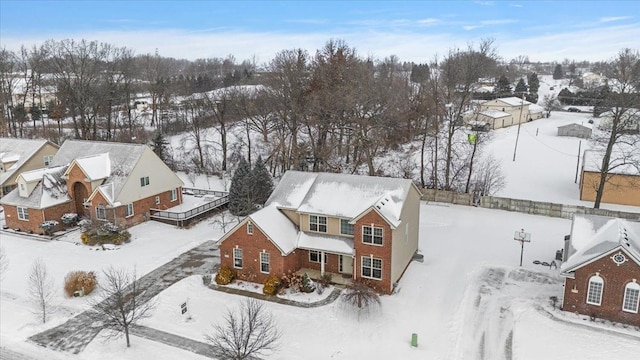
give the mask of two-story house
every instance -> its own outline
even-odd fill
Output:
[[[4,197],[0,201],[5,210],[5,219],[8,227],[40,234],[39,224],[47,220],[59,221],[64,213],[75,213],[98,222],[108,221],[123,227],[128,227],[149,219],[150,208],[169,208],[181,204],[182,200],[181,190],[183,183],[147,145],[73,140],[66,140],[47,168],[21,173],[18,177],[18,188]]]
[[[482,122],[487,129],[496,129],[524,123],[542,118],[543,113],[543,109],[539,106],[523,99],[515,97],[509,97],[505,98],[499,98],[482,103],[478,112],[469,120],[475,123]]]
[[[282,178],[263,208],[247,217],[219,240],[221,263],[235,270],[239,279],[262,282],[271,274],[282,276],[285,272],[308,269],[356,280],[365,279],[381,293],[391,293],[412,259],[418,248],[419,217],[421,193],[411,180],[341,174],[288,171]]]
[[[598,318],[640,326],[640,222],[594,215],[577,215],[573,217],[572,229],[564,248],[565,260],[561,266],[561,275],[565,277],[565,283],[563,303],[563,310]]]
[[[41,168],[48,166],[56,153],[59,147],[49,141],[41,139],[30,139],[0,138],[0,197],[4,196],[17,187],[17,178],[20,173]]]

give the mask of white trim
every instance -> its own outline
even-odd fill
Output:
[[[134,208],[133,203],[130,203],[125,205],[125,218],[128,218],[133,216],[134,214]],[[130,213],[129,211],[130,208]]]
[[[177,193],[177,189],[171,189],[170,192],[170,201],[173,202],[177,200],[178,198]]]
[[[145,187],[150,185],[150,181],[149,176],[144,176],[140,177],[140,185],[141,187]]]
[[[377,246],[384,246],[384,229],[383,227],[375,226],[375,224],[371,224],[369,225],[362,225],[362,227],[361,240],[363,244]],[[371,230],[370,237],[371,235],[371,242],[365,242],[364,238],[365,234],[365,228],[370,228]],[[381,244],[375,243],[375,238],[379,236],[375,235],[375,233],[376,229],[380,229],[381,233],[379,237],[381,238]]]
[[[340,230],[339,228],[340,235],[345,236],[354,237],[355,235],[355,224],[350,223],[350,220],[348,219],[341,218],[340,221]],[[351,234],[342,232],[342,227],[343,221],[345,222],[352,227],[353,231]]]
[[[634,281],[629,283],[625,286],[624,293],[622,310],[626,312],[635,313],[637,314],[640,302],[640,284],[636,283],[634,278]],[[627,304],[628,296],[631,296],[631,292],[636,292],[635,299],[635,309],[625,308]],[[630,304],[633,305],[633,303]]]
[[[259,255],[260,263],[260,272],[265,274],[269,274],[270,272],[270,254],[267,252],[263,250]],[[266,264],[268,268],[268,271],[263,271],[263,265]],[[266,262],[263,261],[263,255],[266,255]]]
[[[381,258],[376,258],[371,255],[369,256],[361,256],[360,268],[361,270],[361,277],[364,278],[381,281],[383,277],[383,259]],[[371,269],[371,275],[369,276],[364,275],[364,267],[365,259],[370,259],[370,261],[371,265],[366,267]],[[373,276],[374,272],[374,270],[378,270],[378,268],[374,267],[374,260],[378,260],[380,261],[380,265],[379,269],[380,273],[380,278],[375,277]]]
[[[248,235],[253,235],[253,224],[249,221],[248,221],[246,226],[246,230]]]
[[[625,249],[622,245],[619,245],[614,248],[606,252],[592,258],[581,263],[575,265],[570,268],[566,269],[562,271],[561,275],[565,276],[569,276],[569,273],[574,272],[578,269],[601,259],[610,255],[617,251],[621,251],[625,254],[628,259],[632,259],[636,264],[640,266],[640,259],[638,259],[632,254]]]
[[[328,217],[324,215],[310,214],[309,213],[308,218],[309,231],[313,232],[322,233],[327,233],[328,231]],[[311,219],[312,216],[316,217],[317,221],[312,224],[316,224],[316,231],[311,228],[312,223]],[[320,230],[320,226],[324,226],[325,230],[323,231]],[[324,217],[324,223],[321,223],[320,219]]]
[[[324,255],[324,263],[326,264],[328,260],[327,261],[327,256],[326,252],[321,251],[317,250],[308,250],[309,258],[309,262],[312,263],[316,263],[321,264],[321,260],[323,255]],[[318,260],[312,260],[311,257],[312,253],[317,254],[317,256]]]
[[[588,281],[588,285],[586,301],[587,304],[599,306],[602,304],[602,300],[604,287],[604,279],[597,274],[592,276],[591,276]],[[600,285],[599,294],[593,294],[598,296],[598,302],[592,301],[589,300],[591,294],[592,286],[593,285]]]
[[[158,205],[160,204],[160,196],[156,195],[155,198],[155,204]]]
[[[29,214],[28,210],[29,210],[27,207],[17,206],[17,211],[18,219],[24,221],[29,221]]]
[[[97,220],[106,221],[107,219],[106,208],[105,208],[101,206],[96,206],[96,218]],[[97,214],[99,214],[98,210],[102,210],[104,215],[105,216],[101,217]]]
[[[242,269],[243,267],[243,249],[241,248],[235,247],[237,248],[233,248],[233,264],[234,268],[238,269]],[[239,257],[235,256],[237,255],[236,251],[239,251],[240,255]],[[241,261],[240,262],[240,266],[237,266],[237,260]]]

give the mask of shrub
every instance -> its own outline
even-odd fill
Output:
[[[300,290],[300,286],[302,285],[302,276],[301,276],[290,270],[282,276],[282,282],[281,282],[283,286],[297,292],[298,291]]]
[[[320,284],[324,287],[325,287],[329,286],[332,281],[332,275],[329,273],[325,273],[316,281]]]
[[[92,221],[89,219],[83,219],[79,221],[78,224],[81,228],[82,232],[87,232],[91,230],[92,226]]]
[[[78,271],[74,271],[67,274],[65,278],[64,287],[65,292],[67,296],[72,297],[75,291],[83,291],[85,296],[89,294],[96,288],[97,282],[96,277],[94,272]]]
[[[46,235],[51,235],[52,230],[59,224],[57,221],[53,220],[49,220],[41,223],[39,226],[43,230]]]
[[[304,293],[310,293],[314,291],[315,290],[315,286],[313,282],[310,278],[307,273],[304,273],[300,287],[300,291]]]
[[[61,219],[62,223],[66,225],[67,226],[75,226],[78,221],[78,215],[75,213],[66,213],[62,215]]]
[[[281,280],[275,275],[274,276],[273,274],[268,277],[266,281],[264,282],[263,293],[267,295],[276,295],[278,292],[279,288],[281,284]]]
[[[359,309],[368,307],[372,304],[381,304],[379,296],[366,281],[362,280],[356,280],[351,284],[347,286],[346,291],[342,296],[344,301],[349,304]]]
[[[205,286],[209,286],[211,283],[211,275],[209,274],[204,274],[202,275],[203,283]]]
[[[129,232],[109,222],[107,222],[96,228],[92,227],[84,231],[85,226],[83,226],[83,232],[81,236],[82,242],[87,245],[108,244],[121,245],[130,241],[131,236]],[[79,223],[82,224],[84,220]]]
[[[228,266],[224,265],[222,265],[218,273],[216,274],[215,279],[216,284],[221,285],[228,285],[235,277],[233,271]]]

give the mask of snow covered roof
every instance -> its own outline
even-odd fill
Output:
[[[28,207],[34,209],[42,209],[46,208],[70,201],[71,199],[67,193],[66,182],[62,176],[66,170],[67,166],[60,166],[35,170],[19,174],[27,181],[27,179],[41,179],[34,189],[27,197],[20,197],[18,189],[15,189],[1,199],[3,204]]]
[[[609,169],[609,173],[614,174],[631,175],[640,176],[640,168],[638,168],[638,164],[640,164],[640,152],[635,151],[632,149],[629,151],[624,151],[618,147],[613,149]],[[604,151],[592,150],[587,150],[584,152],[583,163],[583,170],[590,172],[600,172],[602,165],[602,160],[604,155]]]
[[[580,128],[590,130],[592,129],[591,126],[587,126],[582,124],[574,123],[570,123],[572,124],[561,125],[563,126],[558,126],[558,129],[571,128]]]
[[[329,216],[353,219],[369,209],[374,208],[393,226],[397,226],[400,221],[400,213],[404,202],[412,185],[412,180],[366,176],[328,173],[314,173],[295,171],[287,171],[270,197],[267,201],[267,205],[274,204],[280,208],[292,209],[301,213],[320,214]]]
[[[509,113],[504,112],[497,110],[486,110],[482,111],[478,114],[493,118],[499,118],[511,116]]]
[[[522,104],[527,105],[531,105],[532,103],[526,100],[516,97],[508,97],[504,98],[499,98],[494,100],[505,103],[511,106],[521,106]]]
[[[41,148],[49,141],[42,139],[26,139],[4,138],[0,138],[0,162],[5,163],[16,163],[14,164],[0,173],[0,184],[2,184],[8,179],[26,162]]]
[[[80,158],[74,160],[81,168],[91,181],[107,178],[110,174],[111,170],[111,164],[108,152],[100,154],[88,156]]]
[[[106,179],[101,185],[110,187],[108,191],[114,199],[118,197],[128,177],[140,159],[146,148],[147,145],[77,140],[67,140],[62,145],[52,161],[52,166],[68,165],[75,160],[90,179],[95,180]],[[85,155],[78,159],[79,154]]]
[[[310,250],[323,251],[348,255],[354,255],[354,248],[353,239],[344,237],[313,233],[300,232],[297,247],[300,248]]]
[[[280,249],[283,254],[288,254],[296,248],[298,233],[296,226],[274,205],[264,207],[264,208],[248,216],[248,218]],[[238,225],[241,226],[247,222],[242,222]],[[234,232],[236,230],[232,230],[230,233]]]
[[[544,110],[545,109],[541,106],[536,104],[531,103],[529,106],[529,112],[532,113],[542,113]]]
[[[593,215],[581,215],[575,214],[573,220],[569,246],[566,247],[567,259],[561,266],[562,272],[566,274],[574,271],[578,268],[598,258],[603,255],[619,248],[624,249],[640,265],[640,222],[615,218]]]

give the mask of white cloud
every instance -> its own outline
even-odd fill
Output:
[[[137,54],[152,53],[157,49],[161,55],[188,59],[222,57],[232,54],[240,61],[256,56],[258,62],[269,62],[279,50],[301,48],[306,49],[312,54],[330,39],[343,39],[362,55],[381,59],[395,54],[402,61],[424,62],[431,60],[435,54],[445,55],[450,48],[465,47],[470,42],[478,43],[482,38],[493,37],[499,54],[506,59],[527,53],[532,61],[550,61],[568,58],[579,60],[606,60],[612,58],[622,47],[638,48],[637,40],[640,36],[640,24],[624,25],[579,29],[551,35],[539,32],[527,37],[518,37],[511,33],[487,33],[479,31],[470,32],[478,27],[471,25],[464,27],[469,32],[453,33],[432,31],[427,34],[407,31],[403,32],[388,30],[359,30],[289,34],[278,32],[248,32],[223,29],[195,32],[176,30],[153,31],[149,30],[46,34],[38,37],[3,36],[2,42],[8,49],[18,50],[21,45],[37,45],[50,38],[61,39],[67,38],[95,40],[132,48]]]
[[[517,20],[513,19],[497,19],[493,20],[486,20],[480,21],[480,24],[485,25],[498,25],[509,24],[518,22]]]
[[[423,25],[432,25],[440,22],[440,20],[435,18],[426,18],[428,19],[424,19],[418,20],[418,24]]]
[[[469,31],[480,27],[482,26],[474,25],[466,25],[468,26],[463,26],[463,29]]]
[[[633,17],[630,16],[620,16],[616,17],[604,17],[599,19],[599,22],[607,23],[608,22],[612,22],[629,19]]]
[[[522,8],[524,6],[521,4],[512,3],[514,4],[509,4],[510,7]]]

